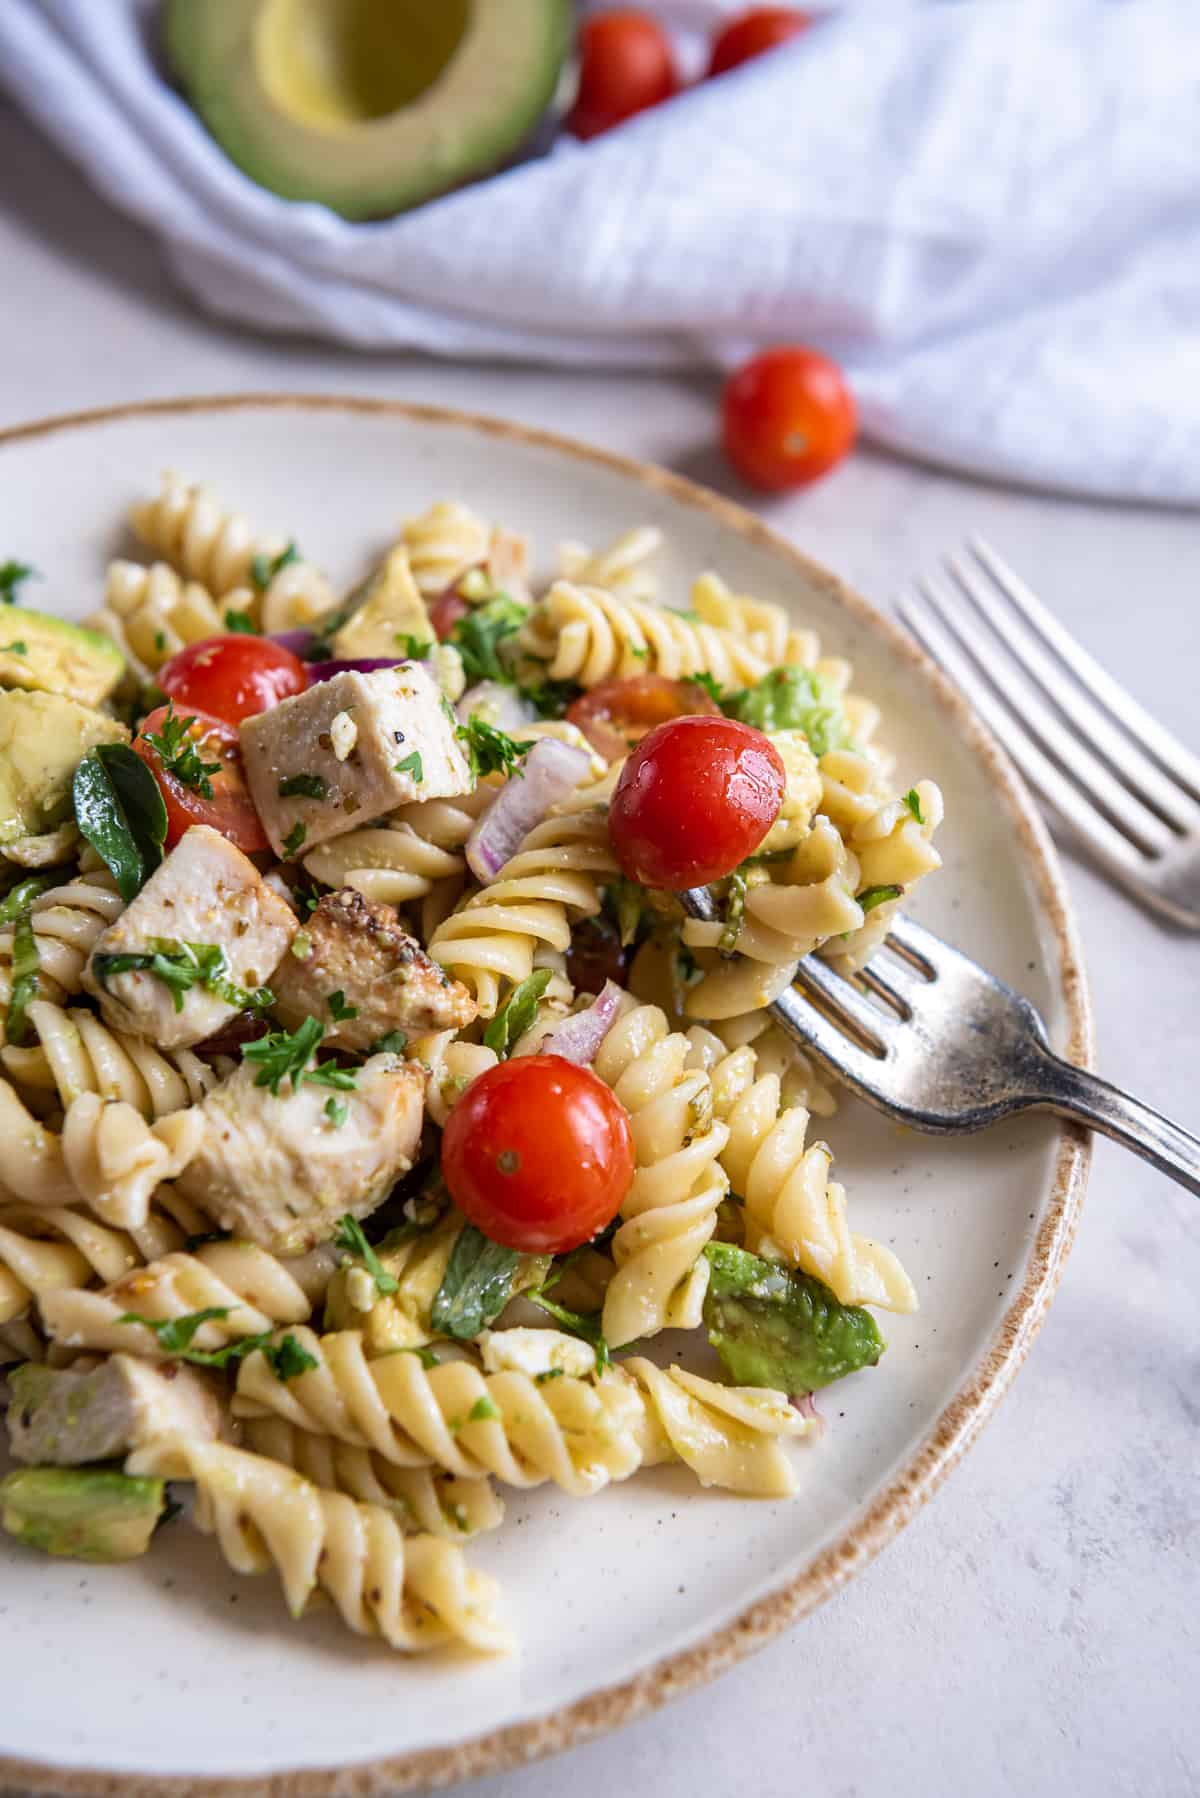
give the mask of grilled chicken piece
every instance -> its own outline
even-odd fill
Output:
[[[343,672],[241,723],[240,740],[251,794],[273,847],[280,856],[291,856],[410,802],[471,792],[475,781],[456,737],[456,720],[427,669],[414,661],[369,673]]]
[[[272,977],[275,1014],[292,1030],[311,1015],[325,1024],[325,1042],[364,1052],[388,1033],[399,1030],[409,1036],[464,1026],[473,1020],[478,1010],[466,987],[446,973],[403,928],[393,908],[370,900],[350,886],[324,896],[294,939],[290,951]],[[336,1019],[328,1005],[331,995],[342,994]],[[354,1018],[343,1015],[347,1007],[358,1012]]]
[[[106,972],[105,956],[150,953],[172,944],[215,946],[224,952],[227,982],[252,991],[266,983],[298,927],[290,907],[267,885],[252,862],[217,831],[207,826],[192,826],[125,910],[96,940],[83,977],[83,986],[99,1000],[101,1011],[114,1028],[146,1037],[163,1049],[189,1046],[217,1033],[242,1007],[210,989],[199,980],[183,993],[149,970]]]
[[[307,1078],[296,1089],[290,1076],[284,1077],[276,1094],[256,1083],[256,1066],[245,1061],[201,1102],[205,1133],[199,1151],[175,1185],[224,1227],[280,1256],[301,1255],[332,1237],[344,1213],[362,1219],[380,1205],[396,1181],[411,1168],[421,1133],[426,1075],[419,1064],[382,1052],[356,1070],[354,1087],[340,1090]]]
[[[116,1458],[137,1447],[174,1435],[203,1440],[216,1440],[222,1423],[222,1406],[214,1383],[202,1373],[177,1361],[152,1362],[119,1352],[87,1370],[27,1364],[9,1374],[11,1395],[7,1418],[10,1448],[16,1459],[35,1464],[76,1465]]]

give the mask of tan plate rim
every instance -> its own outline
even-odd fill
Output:
[[[0,1779],[6,1791],[77,1798],[374,1798],[448,1784],[526,1762],[580,1743],[632,1720],[712,1679],[814,1609],[868,1563],[930,1497],[974,1440],[1023,1362],[1057,1287],[1077,1226],[1090,1158],[1090,1135],[1062,1122],[1052,1189],[1025,1277],[981,1359],[910,1459],[857,1522],[781,1589],[761,1599],[697,1645],[663,1659],[628,1681],[603,1689],[552,1713],[463,1742],[343,1768],[297,1769],[250,1777],[199,1777],[55,1768],[48,1764],[0,1756]],[[59,415],[0,430],[0,446],[127,418],[252,409],[296,409],[382,415],[476,431],[492,438],[529,444],[615,471],[711,517],[749,541],[767,548],[879,636],[932,687],[937,702],[984,765],[1024,848],[1033,885],[1055,938],[1069,1028],[1067,1055],[1082,1066],[1092,1065],[1092,1018],[1076,925],[1055,849],[1035,804],[1001,749],[930,659],[896,624],[744,508],[662,468],[533,427],[431,405],[340,394],[237,393],[146,401]]]

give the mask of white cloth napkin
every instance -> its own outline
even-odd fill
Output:
[[[0,82],[109,199],[157,232],[174,274],[204,306],[261,328],[317,334],[365,348],[610,366],[728,365],[761,344],[793,340],[821,346],[849,370],[867,435],[898,450],[979,473],[1100,494],[1183,502],[1200,500],[1200,39],[1194,0],[1057,0],[853,9],[828,17],[794,43],[584,146],[563,138],[551,154],[393,220],[353,225],[317,206],[283,201],[258,188],[229,163],[156,67],[143,32],[145,0],[1,0]],[[675,0],[662,14],[696,24],[724,11],[721,0]]]

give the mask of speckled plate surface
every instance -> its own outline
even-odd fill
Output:
[[[327,1615],[289,1625],[275,1582],[228,1575],[208,1540],[172,1530],[145,1560],[113,1570],[52,1563],[0,1542],[0,1781],[8,1790],[100,1794],[374,1795],[427,1786],[562,1747],[619,1724],[716,1673],[821,1602],[903,1525],[967,1447],[1021,1361],[1049,1303],[1074,1228],[1087,1166],[1085,1139],[1051,1119],[1035,1119],[957,1143],[923,1141],[849,1103],[826,1125],[858,1228],[893,1245],[914,1277],[923,1305],[917,1317],[884,1320],[890,1348],[879,1369],[844,1381],[824,1402],[832,1424],[820,1441],[799,1445],[800,1495],[789,1504],[754,1504],[699,1490],[682,1470],[655,1470],[583,1504],[548,1490],[510,1497],[508,1524],[469,1553],[500,1578],[523,1649],[511,1662],[406,1661],[340,1631]],[[714,565],[738,588],[783,603],[856,665],[856,687],[880,702],[903,780],[929,774],[946,791],[945,871],[920,889],[916,914],[1029,994],[1046,1014],[1055,1045],[1080,1061],[1090,1056],[1089,1017],[1078,947],[1056,861],[1036,812],[993,747],[927,663],[881,616],[743,511],[670,475],[507,424],[385,403],[277,396],[161,404],[49,421],[0,435],[0,549],[45,571],[30,601],[77,617],[95,605],[106,559],[125,550],[124,509],[168,466],[211,483],[265,529],[292,533],[339,581],[354,578],[405,516],[451,494],[531,535],[540,569],[566,536],[598,544],[634,522],[665,529],[664,596],[682,604],[690,575]]]

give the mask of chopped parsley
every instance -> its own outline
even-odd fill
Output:
[[[584,691],[577,683],[571,681],[547,679],[541,682],[529,685],[518,685],[518,693],[533,707],[541,718],[561,718],[570,706]]]
[[[373,1055],[377,1053],[391,1053],[402,1054],[407,1046],[407,1035],[399,1029],[387,1032],[375,1041],[367,1051],[368,1055]]]
[[[273,996],[267,988],[250,990],[233,981],[223,947],[154,937],[144,952],[99,953],[93,956],[92,966],[98,980],[105,988],[113,976],[132,971],[145,971],[154,975],[170,988],[175,1012],[183,1011],[184,995],[197,985],[238,1009],[263,1010],[273,1004]]]
[[[321,776],[310,773],[300,773],[284,777],[278,782],[277,795],[282,798],[301,796],[319,800],[326,799],[328,792],[328,784]]]
[[[422,639],[411,633],[396,632],[395,641],[405,659],[418,660],[427,659],[432,653],[435,646],[432,641]]]
[[[925,823],[921,808],[920,798],[915,788],[910,788],[903,797],[904,804],[916,822],[921,826]]]
[[[339,1130],[346,1123],[348,1116],[348,1106],[346,1102],[335,1098],[331,1096],[326,1102],[324,1108],[324,1114],[329,1120],[332,1127]]]
[[[28,580],[41,578],[37,570],[31,565],[12,559],[8,559],[0,564],[0,603],[12,605],[16,602],[18,588]]]
[[[718,943],[719,952],[726,957],[735,954],[744,916],[747,888],[747,879],[743,869],[739,867],[729,876],[729,885],[722,931]]]
[[[198,737],[191,734],[191,727],[199,723],[195,715],[181,719],[175,715],[173,699],[169,701],[159,732],[146,735],[145,740],[155,751],[164,771],[205,799],[213,799],[213,788],[209,776],[221,770],[221,761],[207,763],[201,760],[198,744],[203,740],[203,731]]]
[[[356,1090],[355,1070],[345,1069],[330,1061],[308,1066],[324,1036],[324,1027],[317,1018],[309,1017],[293,1032],[275,1031],[242,1047],[243,1060],[257,1064],[254,1086],[267,1088],[277,1097],[284,1079],[290,1079],[293,1092],[305,1081],[341,1090]]]
[[[262,1343],[262,1352],[277,1379],[283,1383],[319,1366],[318,1360],[289,1332],[276,1344],[268,1340]]]
[[[291,888],[291,894],[294,905],[307,916],[311,916],[318,906],[323,895],[320,888],[315,884],[301,883]],[[302,951],[300,958],[307,954],[311,946],[310,940]]]
[[[358,1015],[358,1007],[346,1003],[344,990],[338,989],[327,996],[327,1005],[331,1016],[335,1022],[349,1021],[356,1019]]]
[[[413,751],[407,756],[393,765],[393,771],[399,773],[411,773],[415,783],[420,784],[423,780],[423,764],[421,755],[419,751]]]
[[[9,653],[24,656],[28,654],[28,644],[22,640],[16,640],[6,645],[0,646],[0,654]]]
[[[528,1289],[523,1296],[537,1305],[555,1319],[564,1331],[586,1342],[593,1349],[596,1375],[601,1376],[611,1365],[611,1353],[600,1327],[601,1311],[585,1314],[571,1311],[546,1296],[548,1287],[553,1284],[552,1280],[540,1286]]]
[[[500,656],[500,646],[520,629],[528,615],[528,608],[502,593],[463,616],[450,632],[448,640],[459,651],[468,681],[490,680],[513,684],[512,673]]]
[[[229,608],[224,611],[224,624],[227,631],[236,634],[259,634],[248,611]]]
[[[486,1394],[476,1400],[468,1414],[466,1421],[470,1423],[500,1419],[501,1413],[494,1401]]]
[[[517,1042],[535,1021],[539,1002],[551,980],[552,970],[540,969],[535,971],[515,988],[506,1004],[489,1022],[484,1030],[483,1043],[503,1059],[510,1055]]]
[[[559,1366],[555,1366],[538,1373],[534,1377],[534,1384],[540,1386],[564,1376],[564,1369]]]
[[[457,726],[456,736],[464,744],[472,775],[478,779],[493,773],[507,775],[511,772],[520,773],[517,764],[521,757],[534,746],[533,740],[516,741],[505,732],[490,724],[474,713],[465,723]]]
[[[5,1020],[5,1034],[7,1041],[15,1046],[22,1046],[28,1034],[28,1008],[38,994],[40,957],[37,939],[33,929],[31,910],[24,910],[14,923],[11,969],[12,978],[10,997]]]
[[[904,890],[899,884],[881,884],[865,888],[854,897],[864,913],[868,913],[880,905],[899,898]]]
[[[335,1245],[349,1255],[361,1260],[380,1294],[386,1296],[399,1290],[399,1281],[383,1267],[375,1251],[367,1240],[359,1222],[349,1214],[345,1214],[341,1219],[334,1237]]]
[[[250,576],[253,583],[259,591],[263,591],[268,587],[275,576],[284,568],[301,560],[295,541],[289,541],[285,548],[274,558],[266,552],[260,552],[253,557],[250,567]]]
[[[307,829],[303,823],[297,822],[282,841],[283,851],[286,857],[291,858],[298,854],[307,839]]]
[[[155,1320],[133,1312],[124,1313],[117,1321],[122,1324],[138,1324],[152,1330],[164,1354],[173,1359],[208,1367],[223,1368],[260,1348],[266,1350],[270,1340],[269,1333],[236,1338],[215,1350],[196,1349],[191,1346],[196,1333],[206,1322],[223,1320],[231,1314],[228,1307],[209,1307],[174,1319]]]
[[[715,677],[708,671],[703,671],[686,677],[690,683],[703,689],[708,695],[719,707],[723,705],[726,696]]]

